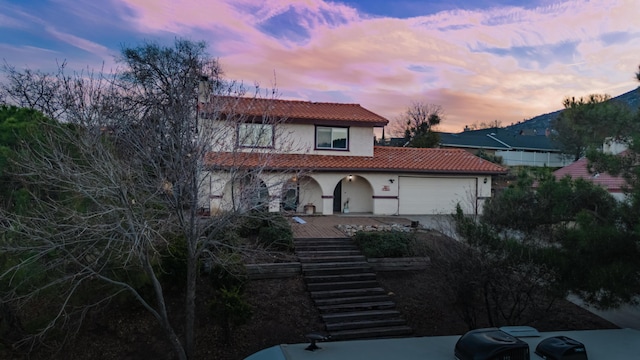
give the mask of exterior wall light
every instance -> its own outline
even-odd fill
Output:
[[[352,182],[353,178],[353,175],[348,175],[348,181],[351,182]]]

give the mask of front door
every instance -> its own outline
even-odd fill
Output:
[[[342,211],[342,202],[341,198],[342,190],[342,180],[341,182],[340,180],[334,189],[333,196],[333,213],[341,213]]]

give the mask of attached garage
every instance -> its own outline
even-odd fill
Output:
[[[454,212],[457,204],[460,203],[465,213],[474,213],[476,205],[475,200],[477,196],[477,178],[473,177],[425,177],[399,176],[399,205],[398,214],[403,215],[432,214],[449,214]]]

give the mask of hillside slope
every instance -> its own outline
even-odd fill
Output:
[[[536,130],[536,133],[544,134],[546,129],[550,128],[551,121],[557,117],[562,111],[562,109],[553,112],[536,116],[528,120],[512,125],[505,127],[508,129],[518,133],[523,130]],[[640,106],[640,87],[612,98],[610,101],[617,101],[628,105],[632,109],[637,110]]]

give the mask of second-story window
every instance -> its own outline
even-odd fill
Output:
[[[259,147],[266,148],[273,147],[274,141],[273,124],[249,123],[238,124],[238,145],[242,147]]]
[[[348,128],[334,127],[325,127],[318,126],[316,129],[316,148],[319,149],[346,150],[348,150]]]

